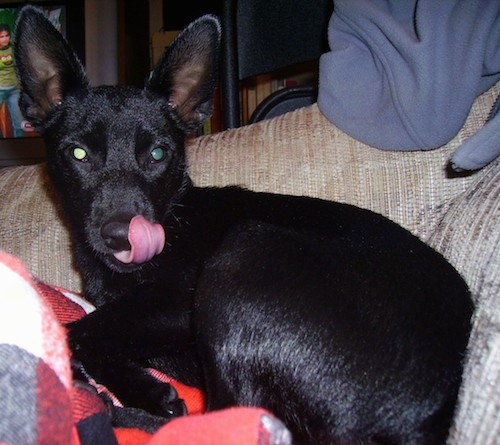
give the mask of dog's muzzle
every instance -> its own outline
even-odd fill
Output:
[[[141,264],[150,260],[156,255],[162,252],[165,245],[165,232],[162,226],[157,223],[153,223],[149,221],[141,215],[136,215],[128,222],[117,220],[108,221],[101,229],[101,235],[107,247],[114,251],[114,257],[119,261],[125,264]]]

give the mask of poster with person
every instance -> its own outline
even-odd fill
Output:
[[[0,138],[17,138],[31,136],[35,135],[34,130],[28,121],[24,119],[18,105],[20,89],[15,70],[15,56],[13,48],[13,37],[16,20],[20,7],[0,7]],[[42,7],[46,15],[56,27],[60,31],[64,34],[64,6],[56,6]]]

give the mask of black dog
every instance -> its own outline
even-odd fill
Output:
[[[183,140],[187,132],[199,126],[210,114],[218,61],[220,32],[217,18],[206,16],[189,26],[162,57],[143,90],[124,87],[90,87],[81,64],[62,37],[37,10],[27,6],[19,15],[15,43],[18,72],[22,89],[21,106],[25,115],[45,137],[49,171],[72,227],[76,261],[84,277],[86,297],[98,306],[97,311],[71,326],[70,339],[74,353],[88,371],[114,390],[126,403],[166,417],[182,414],[183,408],[174,391],[148,377],[138,365],[151,364],[189,384],[201,385],[206,391],[210,410],[235,405],[262,406],[272,411],[290,428],[297,443],[332,444],[444,444],[455,406],[470,325],[471,305],[468,290],[460,276],[442,257],[405,230],[381,216],[356,207],[308,198],[255,193],[237,188],[194,188],[186,171]]]

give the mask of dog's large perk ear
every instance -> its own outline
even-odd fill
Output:
[[[200,18],[189,25],[175,40],[167,49],[153,70],[146,86],[146,90],[166,97],[179,119],[179,123],[183,129],[188,131],[197,127],[211,115],[213,106],[213,93],[217,80],[220,43],[220,21],[214,16],[208,15]]]
[[[27,6],[20,11],[15,27],[14,48],[17,75],[21,86],[20,107],[26,118],[36,126],[41,126],[52,109],[60,104],[69,93],[75,91],[83,92],[88,90],[89,84],[83,67],[77,56],[63,37],[37,7]]]

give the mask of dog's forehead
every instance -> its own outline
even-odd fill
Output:
[[[149,116],[161,114],[165,113],[166,106],[166,102],[145,94],[143,90],[130,87],[123,87],[118,86],[114,87],[100,87],[92,89],[87,97],[91,109],[101,109],[105,112],[112,112],[116,118],[121,115],[138,116],[145,114]]]
[[[139,129],[150,129],[155,132],[167,131],[171,132],[176,125],[172,118],[172,113],[167,100],[147,94],[142,90],[137,88],[113,86],[115,87],[102,87],[92,88],[84,97],[72,97],[67,100],[65,108],[67,112],[65,112],[67,128],[71,128],[80,134],[93,133],[99,128],[106,129],[107,137],[131,137]]]

